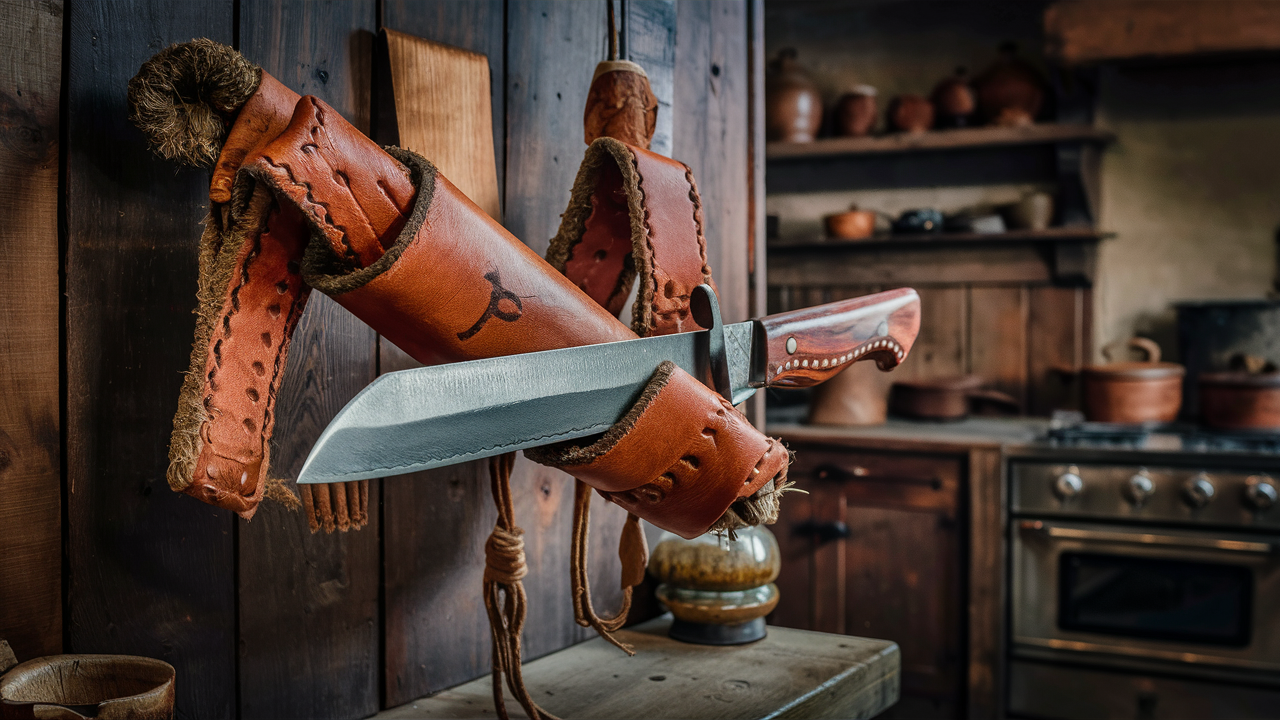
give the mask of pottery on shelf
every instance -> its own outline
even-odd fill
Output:
[[[1002,207],[1001,211],[1007,223],[1011,229],[1022,230],[1045,230],[1050,226],[1054,211],[1054,201],[1053,196],[1045,192],[1035,192],[1029,194],[1019,201]]]
[[[768,141],[801,142],[810,142],[814,140],[821,124],[823,110],[821,97],[813,81],[797,60],[796,50],[788,48],[781,51],[776,59],[770,62],[766,77],[766,131]]]
[[[848,211],[827,216],[824,220],[829,238],[845,240],[858,240],[871,238],[874,233],[877,215],[874,211],[863,210],[853,207]]]
[[[986,122],[999,126],[1018,126],[1032,124],[1042,108],[1045,95],[1045,83],[1039,72],[1029,63],[1018,55],[1016,46],[1010,42],[1000,47],[1000,54],[996,61],[979,76],[973,82],[980,114]]]
[[[850,137],[860,137],[868,135],[874,127],[878,113],[877,102],[877,92],[875,88],[867,85],[860,85],[852,88],[838,100],[836,108],[836,130],[839,135]]]
[[[932,127],[934,119],[934,109],[929,100],[919,95],[905,94],[894,97],[888,109],[888,119],[890,127],[896,131],[910,133],[921,133]]]
[[[958,67],[954,74],[940,81],[935,87],[931,95],[931,100],[934,106],[936,115],[936,123],[939,128],[958,128],[973,125],[977,107],[977,100],[965,67]]]

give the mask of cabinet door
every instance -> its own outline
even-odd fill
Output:
[[[962,682],[963,560],[958,515],[964,464],[962,457],[908,455],[810,446],[796,448],[796,462],[790,472],[810,494],[803,502],[784,509],[778,535],[783,548],[782,598],[774,622],[828,632],[889,639],[898,643],[902,653],[902,716],[953,717]]]

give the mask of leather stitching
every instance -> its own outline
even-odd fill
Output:
[[[686,180],[690,187],[688,197],[693,206],[693,217],[696,228],[700,258],[702,263],[701,271],[705,280],[709,281],[712,273],[708,260],[706,246],[706,239],[704,233],[704,221],[700,198],[691,168],[687,164],[681,163],[685,170]]]
[[[288,162],[277,162],[273,159],[264,155],[263,158],[271,167],[285,172],[289,180],[295,187],[305,190],[305,201],[314,207],[320,208],[324,210],[322,221],[338,233],[338,240],[344,251],[344,260],[359,266],[359,260],[347,237],[347,232],[345,228],[336,224],[333,220],[328,204],[315,198],[312,187],[308,182],[298,180]],[[313,210],[310,214],[315,217],[321,215]]]
[[[648,286],[651,290],[651,296],[647,299],[652,312],[651,315],[660,313],[657,298],[660,291],[657,282],[655,260],[655,252],[652,239],[652,231],[650,223],[650,212],[644,187],[644,178],[640,171],[637,158],[634,152],[630,152],[631,160],[637,179],[637,188],[640,198],[640,205],[643,211],[643,223],[647,252],[645,260],[645,272],[648,279]],[[654,323],[651,317],[644,327],[643,336],[648,336],[655,330]]]

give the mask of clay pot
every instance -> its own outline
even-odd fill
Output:
[[[1227,430],[1280,430],[1280,373],[1219,372],[1201,374],[1199,380],[1199,402],[1203,421],[1209,427]]]
[[[850,137],[860,137],[868,135],[874,126],[878,112],[877,105],[877,92],[874,87],[862,85],[855,87],[838,100],[836,110],[836,130],[839,135]]]
[[[924,132],[933,126],[934,118],[934,109],[932,103],[922,96],[908,94],[896,96],[891,102],[888,111],[888,119],[890,127],[894,130],[902,132],[915,133]]]
[[[876,212],[854,208],[849,211],[828,216],[824,219],[829,237],[844,240],[860,240],[872,237],[875,229]]]
[[[798,64],[796,50],[788,48],[781,51],[776,59],[770,63],[766,77],[766,131],[768,141],[799,142],[810,142],[814,140],[821,123],[823,108],[820,94],[807,72]]]
[[[1001,47],[998,59],[974,81],[973,86],[977,97],[978,109],[983,119],[990,124],[1001,126],[1016,126],[1032,124],[1043,106],[1045,83],[1036,69],[1017,54],[1016,45],[1007,44]]]
[[[954,128],[965,127],[973,124],[977,106],[977,100],[965,67],[958,67],[953,75],[944,79],[935,86],[931,98],[936,114],[936,123],[939,128]]]
[[[983,378],[971,375],[950,378],[894,383],[891,390],[889,405],[894,415],[931,420],[960,420],[966,418],[975,406],[985,403],[1013,413],[1021,412],[1020,403],[1014,398],[998,391],[982,389],[985,382]]]
[[[1185,369],[1182,365],[1160,361],[1160,348],[1152,341],[1145,338],[1134,338],[1128,341],[1127,346],[1142,349],[1147,355],[1147,360],[1138,362],[1116,362],[1085,367],[1082,372],[1084,409],[1087,420],[1097,422],[1136,424],[1153,422],[1166,423],[1174,421],[1180,409],[1182,396],[1182,385]]]

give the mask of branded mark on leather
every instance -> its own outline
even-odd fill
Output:
[[[457,335],[459,340],[465,341],[476,335],[492,317],[496,317],[500,320],[508,322],[514,322],[522,316],[523,307],[520,297],[502,286],[499,272],[495,270],[485,274],[484,278],[491,283],[492,289],[489,305],[480,318],[471,327]],[[503,310],[501,304],[504,300],[508,301],[516,307],[514,311]]]

